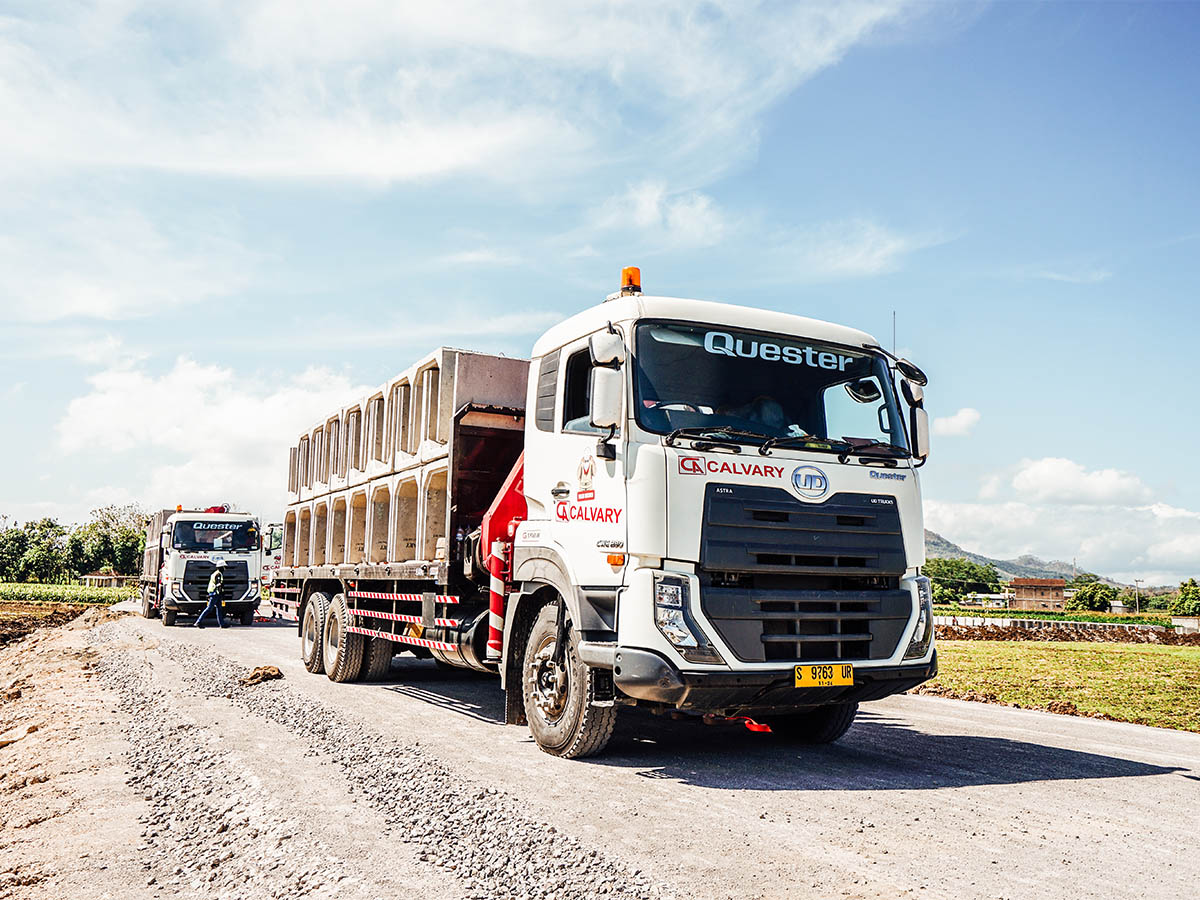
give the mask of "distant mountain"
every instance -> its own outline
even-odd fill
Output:
[[[979,565],[993,564],[1005,580],[1016,577],[1025,578],[1071,578],[1073,573],[1072,564],[1061,561],[1045,561],[1035,556],[1027,554],[1010,560],[995,559],[968,551],[926,528],[925,533],[926,556],[930,558],[965,558]],[[1101,576],[1102,581],[1119,587],[1129,587],[1111,579]]]

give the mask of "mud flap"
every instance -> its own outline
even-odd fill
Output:
[[[589,687],[589,705],[593,707],[611,707],[615,705],[615,689],[612,670],[588,667]]]

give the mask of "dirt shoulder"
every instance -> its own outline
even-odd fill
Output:
[[[27,603],[5,601],[0,603],[0,647],[20,640],[35,630],[42,627],[53,627],[67,623],[85,611],[87,607],[73,604]]]
[[[123,735],[127,717],[117,710],[115,697],[96,682],[97,651],[88,644],[88,627],[112,615],[95,608],[77,620],[77,611],[57,613],[75,620],[65,628],[41,629],[23,640],[0,650],[0,745],[0,776],[0,897],[42,898],[118,896],[133,898],[154,895],[146,888],[139,839],[145,804],[125,783],[128,744]]]

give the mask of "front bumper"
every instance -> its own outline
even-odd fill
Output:
[[[184,615],[199,615],[207,606],[207,601],[178,600],[170,596],[165,602],[165,607]],[[220,606],[222,615],[239,615],[250,609],[257,609],[260,603],[260,598],[256,597],[252,599],[226,602]]]
[[[865,702],[903,692],[937,676],[936,650],[928,662],[896,666],[874,667],[855,666],[855,684],[840,687],[799,689],[794,686],[794,667],[750,672],[681,672],[663,656],[651,650],[620,648],[615,652],[614,685],[628,697],[669,705],[681,710],[720,714],[785,712],[834,703]]]

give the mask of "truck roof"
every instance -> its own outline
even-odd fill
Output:
[[[879,347],[878,341],[870,334],[860,330],[812,318],[786,313],[713,301],[633,294],[614,298],[602,304],[585,309],[549,329],[534,345],[532,356],[538,357],[603,326],[607,323],[638,318],[660,318],[691,321],[792,335],[856,347]]]

